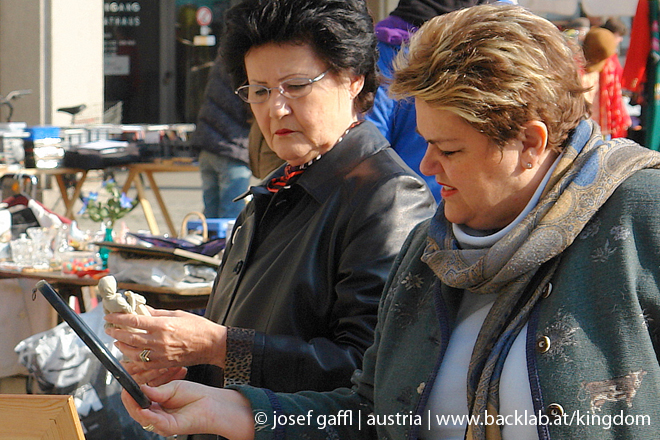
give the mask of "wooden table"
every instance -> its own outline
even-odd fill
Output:
[[[154,235],[160,235],[160,231],[150,203],[147,198],[144,186],[141,179],[142,175],[146,176],[149,182],[152,191],[159,205],[163,217],[168,227],[170,234],[174,237],[178,236],[178,231],[175,227],[172,221],[166,206],[163,200],[157,183],[152,174],[159,172],[184,172],[199,171],[199,166],[190,162],[164,161],[160,163],[138,163],[127,165],[128,175],[121,192],[127,193],[134,185],[137,191],[137,199],[141,206],[151,233]]]
[[[0,176],[12,175],[18,180],[22,176],[34,176],[38,177],[45,176],[54,176],[58,186],[65,209],[64,216],[75,221],[74,206],[75,202],[79,199],[83,185],[87,179],[88,170],[73,168],[54,168],[50,169],[36,168],[20,168],[9,166],[0,166]],[[70,197],[66,186],[65,175],[74,174],[77,176],[75,188],[72,195]]]
[[[180,309],[199,309],[205,307],[211,292],[211,287],[187,288],[180,289],[172,287],[159,287],[140,284],[119,282],[118,289],[131,290],[144,296],[149,306],[173,310]],[[6,266],[0,266],[0,278],[23,278],[45,280],[66,300],[71,296],[76,296],[80,305],[81,311],[85,311],[85,305],[86,301],[83,294],[83,287],[94,287],[98,284],[98,280],[88,277],[80,277],[69,274],[64,274],[59,271],[44,271],[22,270]]]

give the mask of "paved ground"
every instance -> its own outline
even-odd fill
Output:
[[[183,219],[187,213],[194,211],[203,211],[203,205],[201,189],[201,180],[199,172],[177,172],[175,173],[155,173],[154,177],[158,184],[163,198],[167,206],[171,219],[176,227],[180,228]],[[64,214],[64,206],[58,189],[53,185],[53,189],[44,189],[42,199],[45,206],[60,214]],[[130,231],[148,230],[148,226],[141,207],[138,205],[134,210],[123,218]],[[160,209],[150,189],[149,184],[145,179],[145,187],[161,233],[164,234],[168,232],[168,228],[161,214]],[[91,191],[100,191],[103,178],[102,173],[93,169],[89,174],[83,189],[83,194],[87,194]],[[83,215],[76,218],[79,228],[83,230],[95,230],[99,228],[99,224],[92,221]],[[119,170],[114,173],[118,184],[123,184],[127,175],[126,171]],[[76,204],[76,213],[83,205],[79,200]],[[130,191],[129,196],[135,197],[135,188]]]

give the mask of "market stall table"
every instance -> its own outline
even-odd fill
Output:
[[[156,286],[141,284],[118,282],[118,288],[124,290],[131,290],[144,296],[147,300],[147,304],[155,308],[161,308],[173,310],[180,309],[199,309],[205,307],[211,291],[211,286],[187,288],[180,288]],[[80,277],[70,274],[64,274],[59,271],[41,271],[20,269],[0,265],[0,278],[23,278],[45,280],[66,300],[71,296],[76,296],[81,309],[84,313],[86,302],[83,293],[83,287],[94,287],[98,284],[98,280],[90,277]]]

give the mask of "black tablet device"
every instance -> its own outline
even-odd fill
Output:
[[[104,366],[131,395],[142,408],[147,408],[151,405],[151,401],[142,391],[137,383],[124,368],[117,359],[103,343],[100,339],[78,315],[66,303],[52,287],[47,281],[41,280],[36,284],[35,291],[38,290],[50,303],[58,313],[69,325],[88,347]]]

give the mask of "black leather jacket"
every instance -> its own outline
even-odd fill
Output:
[[[249,369],[249,382],[253,385],[285,392],[304,390],[330,390],[340,386],[350,386],[351,373],[362,364],[363,351],[372,344],[379,300],[391,266],[408,233],[418,222],[431,216],[435,209],[434,199],[422,180],[398,157],[372,123],[364,122],[351,130],[342,141],[306,170],[294,184],[274,195],[261,186],[250,188],[253,198],[238,218],[231,240],[227,247],[206,312],[207,318],[227,326],[256,330],[238,345],[228,343],[228,358],[233,347],[248,348],[238,369]],[[273,175],[283,174],[280,167]]]

